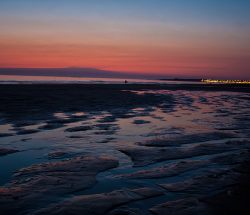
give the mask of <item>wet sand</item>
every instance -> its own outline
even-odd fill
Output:
[[[249,214],[250,144],[250,90],[249,86],[225,85],[184,84],[176,85],[132,84],[59,84],[0,85],[0,169],[0,205],[2,214],[134,214]]]

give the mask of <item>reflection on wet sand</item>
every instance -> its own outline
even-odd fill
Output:
[[[5,214],[21,214],[25,213],[44,214],[49,212],[53,214],[104,214],[158,214],[166,214],[177,209],[181,211],[185,209],[191,213],[207,211],[210,206],[204,199],[222,192],[230,190],[242,176],[241,166],[249,161],[250,96],[248,93],[215,91],[161,90],[125,90],[109,89],[106,97],[110,93],[117,96],[125,96],[131,100],[121,104],[102,103],[99,108],[98,103],[104,98],[99,98],[88,107],[82,103],[75,103],[77,111],[72,105],[68,111],[53,108],[52,112],[44,116],[35,118],[25,115],[14,118],[7,115],[1,119],[0,132],[1,143],[0,150],[0,181],[0,205]],[[245,168],[245,173],[249,174],[249,169]]]

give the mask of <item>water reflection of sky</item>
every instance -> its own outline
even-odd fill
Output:
[[[38,129],[47,122],[33,125],[28,125],[18,128],[9,123],[2,123],[0,126],[0,134],[14,134],[19,129],[28,130],[37,129],[39,132],[23,135],[15,135],[1,138],[1,147],[18,149],[20,152],[0,157],[0,185],[9,181],[14,171],[20,168],[36,163],[44,162],[50,160],[48,154],[52,152],[62,151],[66,153],[65,158],[77,155],[82,153],[103,154],[108,154],[117,158],[120,163],[120,167],[115,170],[109,171],[113,174],[118,173],[120,168],[124,171],[129,171],[132,165],[131,161],[128,157],[117,150],[119,147],[132,145],[136,143],[154,139],[161,139],[180,136],[186,134],[190,134],[210,132],[214,132],[220,129],[225,128],[242,136],[250,130],[236,130],[240,123],[238,119],[249,118],[250,106],[249,99],[241,99],[242,93],[220,92],[209,92],[167,91],[146,91],[134,93],[144,93],[173,94],[175,99],[174,109],[169,109],[165,107],[153,107],[151,108],[139,107],[130,111],[128,117],[123,117],[106,112],[90,113],[76,112],[78,113],[55,113],[54,116],[58,119],[70,119],[73,117],[83,117],[82,120],[74,121],[65,123],[62,127],[50,130]],[[85,131],[70,132],[64,131],[68,128],[73,128],[79,126],[88,126],[92,128]],[[108,117],[114,117],[113,121],[104,121]],[[245,98],[250,96],[246,93]],[[103,176],[109,173],[102,173]]]

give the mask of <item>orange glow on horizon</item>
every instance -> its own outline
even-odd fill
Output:
[[[4,43],[0,43],[0,67],[35,68],[52,68],[75,67],[85,67],[116,71],[144,73],[146,74],[151,73],[167,75],[169,74],[186,75],[199,75],[199,72],[206,71],[207,74],[211,73],[222,73],[225,71],[233,71],[238,69],[245,70],[249,70],[248,58],[233,56],[233,53],[221,53],[221,50],[213,50],[216,48],[207,48],[204,55],[204,47],[198,47],[194,50],[190,49],[190,44],[180,47],[178,45],[164,46],[150,46],[145,44],[137,45],[126,45],[110,44],[106,45],[82,44],[41,44],[33,42],[33,44],[26,42],[17,42],[9,41]]]

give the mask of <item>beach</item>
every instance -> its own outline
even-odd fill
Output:
[[[120,84],[58,84],[0,84],[0,206],[2,214],[85,214],[131,215],[154,214],[249,214],[250,144],[250,86],[231,84],[166,84],[162,83]]]

